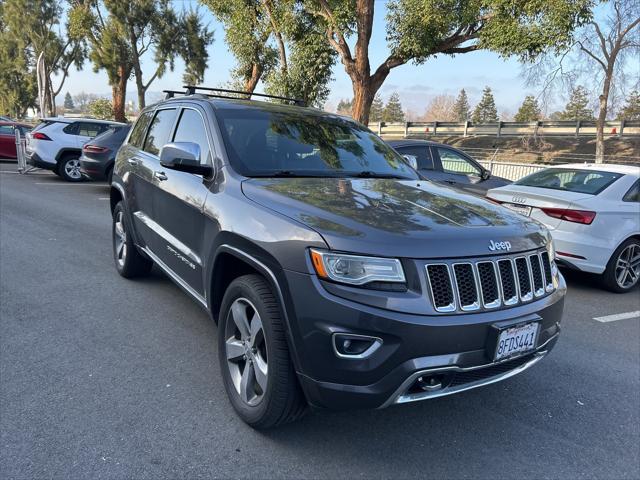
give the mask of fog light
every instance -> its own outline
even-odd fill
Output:
[[[373,354],[383,343],[382,338],[360,335],[336,333],[332,337],[333,349],[337,356],[343,358],[361,359],[366,358]]]
[[[433,375],[431,376],[424,376],[418,378],[417,383],[420,388],[425,391],[433,391],[441,389],[443,385],[443,376],[439,375]]]

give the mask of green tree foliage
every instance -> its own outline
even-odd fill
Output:
[[[384,113],[385,106],[381,96],[377,94],[374,99],[372,103],[370,114],[370,122],[377,122],[381,121]]]
[[[36,106],[37,88],[35,74],[29,67],[29,59],[27,53],[21,46],[18,38],[8,27],[5,20],[4,9],[5,4],[0,1],[0,114],[20,118],[24,116],[28,108]]]
[[[112,102],[107,99],[102,98],[91,101],[88,105],[88,111],[90,116],[97,119],[110,120],[114,118],[114,111]]]
[[[65,110],[72,110],[75,108],[73,100],[71,95],[68,91],[65,95],[64,100],[64,106]]]
[[[531,122],[539,120],[541,118],[541,114],[536,98],[531,95],[527,95],[524,100],[518,111],[514,117],[514,121],[519,122]]]
[[[212,33],[198,22],[194,22],[191,14],[180,16],[175,12],[169,0],[71,0],[74,4],[69,16],[74,35],[78,37],[86,36],[91,46],[90,57],[96,71],[103,69],[107,72],[112,91],[115,118],[120,121],[125,121],[125,102],[127,81],[133,75],[136,83],[139,109],[145,106],[145,94],[152,82],[163,76],[167,69],[173,70],[176,57],[181,54],[184,58],[190,78],[194,76],[202,77],[206,63],[206,48],[213,38]],[[153,54],[153,59],[156,67],[145,80],[142,69],[142,59],[148,52]],[[191,30],[198,27],[203,29],[197,34]],[[194,35],[202,37],[198,42],[194,41]]]
[[[395,92],[390,95],[382,115],[382,120],[385,122],[404,122],[405,118],[404,112],[400,100],[399,95]]]
[[[620,111],[617,116],[618,120],[623,120],[635,121],[640,120],[640,91],[634,90],[627,96],[625,104]]]
[[[330,45],[336,50],[352,82],[354,95],[354,118],[367,124],[373,99],[392,69],[409,62],[422,63],[439,54],[450,55],[460,54],[480,49],[492,50],[505,57],[515,55],[524,60],[532,60],[547,49],[560,49],[571,43],[571,33],[575,26],[590,18],[592,0],[520,0],[492,0],[472,1],[450,0],[390,0],[387,4],[387,37],[390,53],[376,68],[371,66],[369,50],[374,20],[375,0],[301,0],[301,6],[314,16],[324,29]]]
[[[344,100],[346,99],[341,99],[338,104],[336,110],[337,113],[341,115],[345,115],[350,116],[352,115],[352,109],[353,101],[352,99]]]
[[[489,123],[498,121],[498,116],[494,98],[491,90],[488,86],[483,90],[483,94],[481,100],[475,108],[472,117],[473,123]]]
[[[214,32],[209,30],[207,26],[203,25],[198,10],[194,10],[185,14],[182,20],[182,41],[177,44],[180,50],[180,55],[183,59],[187,59],[185,63],[185,72],[183,75],[183,81],[189,85],[199,85],[204,79],[204,73],[207,67],[209,55],[207,49],[214,39]]]
[[[233,85],[245,91],[253,92],[260,79],[264,81],[268,93],[299,98],[310,104],[319,106],[323,104],[329,92],[327,85],[331,78],[331,70],[336,58],[335,51],[327,44],[324,30],[319,28],[314,18],[299,8],[299,1],[295,0],[201,0],[225,26],[225,40],[236,59],[236,66],[232,72]]]
[[[461,89],[454,106],[454,113],[455,117],[458,122],[464,122],[468,120],[470,116],[470,107],[467,94],[465,90]]]
[[[61,27],[61,22],[63,15],[63,3],[57,0],[4,0],[3,5],[3,23],[8,34],[12,36],[18,49],[24,50],[27,71],[31,72],[35,71],[38,59],[42,53],[44,80],[41,91],[42,98],[40,107],[44,115],[55,115],[55,97],[60,93],[72,65],[81,68],[86,56],[86,47],[83,39],[70,37],[66,34],[67,26]],[[54,76],[59,76],[58,85],[54,86]]]
[[[561,120],[592,120],[594,117],[592,109],[588,107],[590,100],[589,92],[583,86],[578,86],[573,88],[568,102],[566,105],[564,110],[561,115]]]

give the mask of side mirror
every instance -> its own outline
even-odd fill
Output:
[[[417,157],[413,155],[407,154],[403,154],[402,156],[405,160],[407,164],[413,168],[415,170],[419,169],[418,168],[418,164]]]
[[[491,171],[487,169],[483,169],[481,173],[481,179],[484,180],[488,180],[491,176]]]
[[[174,170],[200,175],[206,177],[211,175],[213,170],[210,165],[204,165],[200,163],[200,146],[192,142],[172,142],[163,146],[160,152],[160,163],[163,167]]]

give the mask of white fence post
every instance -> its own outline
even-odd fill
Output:
[[[579,133],[581,125],[581,121],[577,119],[576,124],[575,137],[577,138],[579,137]]]
[[[464,123],[464,131],[463,136],[466,137],[468,136],[468,132],[469,122],[467,119]]]
[[[404,137],[406,138],[408,137],[409,123],[410,122],[405,122],[404,129]]]
[[[382,134],[382,124],[384,123],[379,121],[378,124],[378,135],[381,136]]]

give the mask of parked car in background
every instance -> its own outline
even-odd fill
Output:
[[[46,118],[27,135],[26,150],[29,163],[34,166],[52,171],[68,181],[75,182],[82,180],[82,175],[80,169],[80,159],[83,145],[112,126],[124,126],[125,124],[101,120],[80,118],[51,117],[53,118]]]
[[[427,179],[451,186],[479,195],[484,196],[489,189],[503,186],[512,183],[508,180],[500,177],[492,176],[490,171],[464,152],[448,145],[425,140],[394,140],[386,142],[402,155]]]
[[[615,292],[628,292],[640,283],[640,167],[636,166],[601,164],[569,164],[550,168],[534,173],[508,186],[488,191],[487,197],[509,208],[541,222],[551,231],[556,248],[555,257],[559,265],[602,275],[604,286]]]
[[[80,165],[81,173],[87,178],[93,180],[107,180],[110,184],[116,154],[118,150],[123,143],[130,129],[130,125],[114,125],[109,127],[106,131],[87,143],[82,148],[82,155],[80,158]]]
[[[32,129],[32,126],[11,121],[0,121],[0,158],[16,159],[17,155],[16,153],[15,132],[18,129],[23,137]],[[0,117],[1,119],[6,117]]]
[[[0,116],[0,122],[13,122],[13,119],[10,118],[5,116]]]

